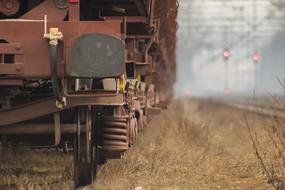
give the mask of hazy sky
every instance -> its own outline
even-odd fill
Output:
[[[183,0],[179,0],[180,4],[178,21],[179,25],[178,38],[178,79],[176,89],[177,94],[189,93],[197,95],[206,94],[223,94],[226,87],[231,94],[244,93],[242,94],[262,93],[280,93],[282,90],[276,78],[285,78],[285,70],[284,66],[285,54],[282,47],[285,42],[284,30],[285,18],[282,14],[285,1],[281,0],[272,1],[266,0]],[[225,63],[222,55],[225,48],[229,48],[231,53],[230,59]],[[261,59],[257,64],[253,64],[252,57],[254,52],[259,52]]]

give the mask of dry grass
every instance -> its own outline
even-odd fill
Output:
[[[195,100],[190,101],[184,100],[173,103],[168,111],[157,117],[144,132],[143,136],[134,148],[128,152],[127,156],[121,160],[117,160],[109,161],[99,173],[97,183],[89,188],[98,190],[109,189],[135,189],[135,187],[142,187],[145,189],[176,189],[189,190],[237,189],[246,190],[271,189],[271,186],[267,184],[267,178],[263,173],[253,151],[247,131],[243,124],[244,112],[212,103]],[[253,123],[260,120],[260,116],[253,114],[248,114]]]
[[[1,151],[0,156],[1,160],[0,165],[0,190],[4,189],[35,190],[49,190],[58,189],[67,190],[72,189],[73,184],[71,183],[72,175],[72,156],[63,155],[62,153],[51,151],[34,150],[22,149],[6,149]]]
[[[244,121],[244,112],[231,108],[200,100],[180,100],[174,102],[167,111],[156,117],[140,136],[136,145],[120,160],[111,160],[100,169],[96,183],[87,189],[106,190],[132,190],[139,186],[144,189],[165,190],[213,190],[217,189],[232,190],[272,190],[271,186],[267,184],[267,180],[254,153]],[[24,151],[17,151],[1,155],[0,176],[0,189],[10,183],[16,189],[23,185],[22,189],[72,189],[72,157],[55,152],[29,151],[29,155]],[[250,125],[256,130],[259,136],[261,146],[267,150],[267,154],[271,155],[271,150],[266,144],[266,131],[263,126],[265,125],[264,119],[258,115],[247,113]],[[274,122],[268,119],[269,123]]]
[[[268,120],[264,120],[263,129],[263,133],[260,133],[260,128],[253,127],[246,121],[246,126],[248,129],[253,147],[253,149],[264,173],[267,177],[268,183],[276,190],[285,190],[285,152],[284,154],[285,147],[284,124],[284,120],[280,120],[279,118],[275,118]]]
[[[206,123],[197,123],[189,119],[190,110],[191,107],[184,106],[183,102],[179,102],[172,105],[169,110],[156,118],[154,120],[145,130],[135,147],[128,152],[126,156],[121,160],[113,160],[108,162],[99,173],[97,181],[90,189],[94,188],[99,189],[133,189],[136,187],[141,186],[145,189],[167,189],[184,188],[189,187],[189,177],[191,179],[193,167],[197,167],[205,158],[205,154],[207,147],[207,128]]]

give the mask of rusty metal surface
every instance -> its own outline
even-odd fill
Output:
[[[0,80],[0,86],[19,86],[23,85],[23,80]]]
[[[20,9],[20,4],[19,0],[1,0],[0,3],[0,12],[5,15],[8,16],[12,16],[18,13]]]
[[[26,105],[7,110],[0,111],[0,127],[5,125],[9,125],[35,118],[49,114],[64,110],[73,108],[78,106],[87,105],[103,105],[107,106],[107,105],[111,106],[118,105],[123,105],[124,103],[124,99],[122,94],[119,94],[115,96],[106,96],[102,95],[93,97],[67,97],[67,101],[66,99],[67,105],[62,109],[58,109],[55,104],[56,100],[54,98],[50,98],[39,101],[34,102]],[[17,117],[12,117],[12,116],[16,116]]]
[[[160,20],[159,22],[160,26],[159,40],[160,42],[159,46],[160,52],[160,56],[156,65],[155,71],[156,71],[155,78],[158,79],[154,81],[157,88],[157,92],[161,102],[169,102],[173,95],[173,85],[176,80],[176,38],[177,24],[176,20],[178,8],[176,2],[172,0],[167,0],[163,2],[165,3],[161,3],[161,1],[156,1],[155,17],[159,16]]]
[[[16,21],[0,21],[0,37],[11,43],[20,43],[24,49],[25,55],[15,55],[15,62],[24,63],[25,65],[24,69],[21,75],[13,76],[6,76],[6,78],[48,78],[50,75],[49,52],[49,48],[48,43],[43,37],[44,31],[44,22],[30,21],[32,22]],[[74,40],[83,34],[95,32],[103,33],[119,38],[120,36],[120,21],[109,21],[103,22],[91,21],[89,22],[48,22],[48,27],[52,27],[56,26],[63,32],[64,36],[64,45],[66,56],[62,55],[59,57],[60,63],[69,62],[69,52],[73,45]],[[63,75],[63,71],[59,63],[58,70],[60,75]],[[19,35],[15,28],[21,28],[21,35]]]
[[[73,3],[69,4],[69,20],[72,21],[79,21],[80,19],[80,7],[79,3]]]
[[[73,94],[66,95],[67,106],[62,109],[56,108],[54,98],[44,99],[7,110],[0,111],[0,126],[10,127],[14,130],[23,130],[16,123],[84,105],[103,106],[117,106],[128,105],[129,113],[122,116],[104,116],[103,121],[104,125],[103,129],[104,149],[110,151],[125,151],[134,143],[136,136],[139,121],[134,116],[134,109],[139,113],[145,109],[146,114],[156,113],[160,110],[157,106],[167,102],[171,98],[173,85],[176,73],[176,33],[177,27],[176,20],[177,12],[176,1],[167,0],[163,2],[156,0],[135,0],[126,5],[125,1],[116,2],[110,1],[92,1],[101,3],[100,7],[104,7],[104,3],[112,8],[103,10],[103,15],[95,18],[101,21],[80,21],[83,14],[77,1],[69,4],[68,8],[61,9],[57,8],[53,0],[48,0],[30,10],[19,19],[9,20],[0,20],[0,33],[1,39],[9,43],[0,43],[0,54],[13,54],[15,59],[12,64],[0,64],[0,86],[20,85],[24,82],[20,80],[50,79],[49,47],[47,39],[43,38],[45,27],[44,15],[47,15],[47,28],[56,27],[63,33],[63,41],[59,43],[58,69],[59,77],[74,77],[65,70],[74,59],[70,54],[76,40],[83,35],[91,33],[102,33],[116,38],[125,40],[126,47],[125,51],[126,63],[135,64],[134,80],[139,81],[142,74],[146,91],[142,91],[131,85],[132,90],[123,89],[125,94],[103,93],[98,94],[86,91],[79,91]],[[38,130],[30,126],[25,126],[30,130]],[[28,7],[34,7],[30,0]],[[123,5],[120,10],[117,5]],[[67,91],[68,86],[62,88]]]
[[[20,18],[22,19],[41,20],[43,20],[45,15],[47,15],[48,20],[57,21],[62,20],[66,17],[68,9],[61,9],[57,8],[55,3],[54,0],[46,0],[39,5],[35,7],[35,8],[28,12]]]
[[[124,151],[128,149],[129,145],[129,138],[128,131],[129,133],[128,126],[128,118],[125,116],[108,116],[102,118],[103,128],[103,149],[106,151]]]
[[[140,14],[144,16],[148,14],[147,13],[143,4],[142,1],[138,0],[134,0],[134,2]]]
[[[13,54],[17,55],[25,53],[24,52],[22,45],[19,43],[0,43],[0,53],[3,54]]]
[[[61,140],[61,123],[60,116],[60,112],[56,112],[55,114],[54,112],[54,142],[53,146],[58,146],[60,144]]]
[[[15,63],[13,64],[0,64],[0,76],[1,74],[4,75],[14,75],[14,76],[23,74],[24,68],[24,64],[22,63]]]
[[[128,122],[129,126],[129,145],[132,146],[134,145],[137,137],[138,131],[138,127],[136,118],[133,116],[131,116],[130,119],[129,124]]]
[[[152,35],[147,44],[146,43],[145,53],[144,57],[145,55],[145,62],[147,63],[151,62],[147,59],[149,58],[149,49],[150,49],[152,44],[153,44],[159,33],[159,30],[156,30]]]
[[[3,127],[0,127],[0,134],[20,134],[24,135],[33,134],[54,134],[54,125],[52,124],[44,124],[38,123],[40,124],[16,124]],[[64,134],[72,134],[76,133],[76,125],[74,124],[61,124],[60,127],[61,133]]]
[[[162,41],[162,47],[160,48],[164,48],[166,52],[167,56],[167,60],[165,60],[169,62],[169,65],[173,75],[175,76],[176,72],[176,38],[177,24],[176,20],[177,14],[177,8],[176,1],[172,0],[167,0],[163,3],[159,2],[161,1],[156,1],[156,6],[155,15],[159,15],[160,21],[160,41]]]
[[[142,16],[129,16],[125,18],[127,23],[146,23],[148,22],[146,17]],[[122,21],[124,18],[120,16],[112,16],[110,17],[103,17],[107,20],[118,20]]]
[[[0,108],[0,134],[23,135],[36,134],[54,136],[54,147],[67,138],[74,138],[75,157],[75,188],[79,184],[85,185],[87,181],[79,179],[90,175],[89,171],[85,170],[85,162],[89,164],[95,154],[97,146],[100,159],[121,158],[128,149],[135,143],[138,133],[143,127],[145,121],[151,119],[150,114],[157,114],[161,112],[160,106],[166,106],[171,97],[176,73],[176,20],[177,12],[176,1],[172,0],[159,1],[155,0],[93,0],[79,1],[29,0],[20,2],[25,5],[25,9],[12,19],[8,15],[4,20],[0,20],[0,91],[1,95]],[[52,56],[52,64],[50,64],[50,46],[57,44],[56,56]],[[115,80],[115,84],[101,80],[105,78]],[[119,61],[121,71],[113,66]],[[56,97],[59,93],[61,98],[50,97],[53,93]],[[50,65],[54,71],[51,78]],[[56,5],[56,2],[69,4]],[[109,40],[104,40],[103,36],[107,36]],[[0,1],[18,1],[16,0],[0,0]],[[78,135],[62,135],[74,133]],[[87,35],[93,37],[84,39]],[[113,43],[114,47],[107,46]],[[116,45],[116,40],[121,42]],[[100,36],[95,38],[94,34]]]

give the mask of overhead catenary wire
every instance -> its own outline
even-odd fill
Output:
[[[238,47],[246,41],[251,41],[254,39],[264,37],[269,38],[282,30],[285,23],[285,15],[280,13],[276,7],[276,5],[271,3],[270,0],[257,0],[253,1],[243,0],[230,0],[226,1],[220,0],[191,0],[186,3],[180,2],[181,6],[187,5],[192,9],[184,12],[186,14],[181,13],[181,19],[179,23],[180,26],[179,35],[184,36],[188,35],[190,39],[200,39],[199,43],[206,43],[202,41],[207,41],[207,43],[218,41],[220,36],[222,36],[226,25],[227,27],[231,22],[232,32],[232,41],[228,47],[232,49]],[[229,16],[223,14],[224,12],[229,13],[236,9],[238,10],[237,5],[231,6],[229,5],[234,2],[237,2],[248,5],[253,4],[252,12],[247,10],[242,22],[244,22],[246,27],[242,33],[239,32],[238,15],[233,14]],[[213,62],[221,56],[220,52],[205,60],[202,64],[207,64]],[[213,9],[209,9],[209,14],[201,13],[201,9],[213,6]],[[276,11],[272,13],[272,11],[266,12],[260,10],[266,10],[266,7]],[[211,18],[213,12],[221,13],[214,16],[216,17]],[[262,12],[267,14],[262,17]],[[226,6],[221,8],[221,4]],[[216,7],[220,7],[217,10]]]

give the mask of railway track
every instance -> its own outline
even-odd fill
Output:
[[[257,102],[241,101],[235,100],[237,101],[231,100],[218,100],[218,102],[229,106],[232,107],[240,109],[245,110],[256,113],[265,115],[267,116],[276,117],[280,118],[285,119],[285,107],[278,104],[273,104]]]

